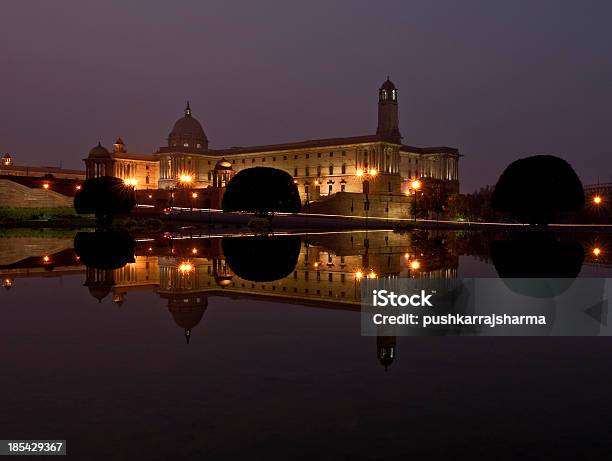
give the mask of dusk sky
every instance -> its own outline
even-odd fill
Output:
[[[121,135],[129,152],[151,152],[161,146],[189,98],[195,117],[202,122],[212,148],[264,144],[375,133],[377,90],[388,74],[399,88],[400,128],[406,144],[418,146],[454,146],[465,156],[460,163],[461,188],[464,193],[495,181],[505,166],[518,157],[541,153],[559,155],[573,164],[584,183],[612,181],[612,2],[606,1],[266,1],[58,1],[3,1],[0,16],[1,95],[0,152],[16,153],[16,163],[85,169],[82,160],[99,139],[107,148]]]

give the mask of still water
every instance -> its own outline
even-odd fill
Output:
[[[541,455],[561,450],[571,454],[609,447],[610,407],[612,400],[612,340],[608,338],[361,337],[358,287],[366,277],[497,277],[500,272],[534,277],[549,269],[554,276],[610,277],[605,238],[589,234],[547,237],[532,244],[519,240],[523,253],[512,243],[495,251],[495,241],[509,239],[489,235],[429,232],[405,234],[382,232],[316,233],[270,239],[184,234],[134,235],[135,248],[127,254],[108,249],[107,243],[82,239],[75,250],[74,235],[6,233],[0,240],[0,274],[5,289],[0,290],[0,434],[2,439],[66,439],[68,455],[74,459],[398,459],[417,454],[454,458],[459,453],[507,458]]]

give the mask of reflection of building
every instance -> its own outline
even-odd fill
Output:
[[[221,188],[223,181],[217,182],[219,159],[226,163],[228,170],[236,171],[257,166],[273,167],[284,170],[295,178],[302,200],[317,201],[327,198],[344,198],[336,194],[363,193],[385,195],[387,209],[404,200],[404,182],[416,177],[430,177],[444,180],[451,191],[458,191],[458,170],[459,154],[457,149],[448,147],[420,148],[403,144],[399,128],[399,115],[398,90],[388,78],[378,90],[378,126],[375,134],[351,137],[309,140],[291,143],[221,149],[210,149],[208,139],[200,123],[193,115],[188,103],[183,117],[176,121],[167,139],[167,145],[160,147],[155,154],[128,154],[121,139],[117,140],[112,153],[100,145],[92,148],[86,161],[88,178],[109,173],[131,182],[139,189],[173,189],[187,186],[191,189]],[[345,199],[333,203],[346,203]]]

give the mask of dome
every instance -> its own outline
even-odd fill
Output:
[[[395,90],[397,89],[393,82],[391,81],[390,80],[388,75],[387,78],[380,88],[380,90]]]
[[[89,153],[89,158],[109,158],[111,155],[109,151],[99,143],[98,144],[98,145],[91,149]]]
[[[208,140],[200,122],[191,115],[191,110],[188,102],[185,111],[185,116],[176,121],[172,130],[168,137],[168,147],[175,148],[186,148],[198,150],[208,150]]]
[[[220,159],[215,165],[214,170],[219,171],[228,170],[232,170],[232,163],[224,158]]]
[[[7,153],[1,158],[6,159],[10,159],[12,158],[10,154],[8,153]]]

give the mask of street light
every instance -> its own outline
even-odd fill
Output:
[[[603,201],[602,197],[598,195],[597,195],[593,197],[593,203],[596,205],[600,205]]]
[[[421,181],[418,179],[414,179],[410,184],[413,191],[414,197],[413,212],[414,220],[416,223],[417,217],[417,191],[421,189],[422,185]]]

